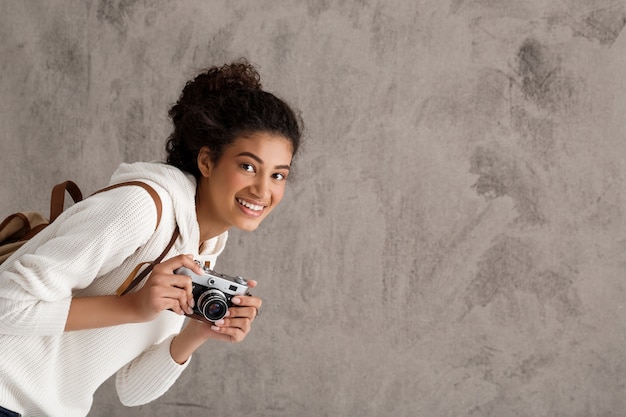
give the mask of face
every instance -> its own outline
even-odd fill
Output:
[[[236,139],[232,144],[226,147],[220,159],[215,163],[211,162],[209,148],[203,148],[198,156],[198,164],[201,174],[197,194],[197,214],[202,240],[214,237],[233,226],[246,231],[254,231],[281,200],[283,196],[292,158],[292,146],[288,139],[282,136],[263,132]]]

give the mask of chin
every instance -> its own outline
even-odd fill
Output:
[[[253,232],[254,231],[259,227],[260,223],[260,222],[256,223],[248,223],[240,225],[237,226],[237,228],[243,231],[249,232]]]

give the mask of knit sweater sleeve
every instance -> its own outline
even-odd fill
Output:
[[[145,404],[155,400],[164,394],[175,382],[190,362],[191,357],[182,365],[175,362],[172,358],[170,352],[170,345],[175,335],[171,335],[162,342],[149,348],[116,373],[116,389],[121,403],[127,406],[136,406]]]
[[[5,269],[0,273],[0,334],[33,336],[61,335],[64,330],[73,290],[87,287],[93,280],[117,267],[152,235],[156,222],[156,210],[154,202],[148,193],[138,187],[127,186],[92,196],[66,210],[58,219],[22,248],[22,253]]]

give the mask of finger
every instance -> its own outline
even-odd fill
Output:
[[[193,288],[192,281],[190,277],[186,275],[170,274],[164,274],[162,273],[154,276],[152,281],[153,285],[160,287],[168,288],[169,287],[178,289],[183,291],[186,296],[185,303],[193,308]]]
[[[257,285],[258,284],[257,281],[253,280],[249,279],[251,280],[247,280],[247,284],[249,288],[255,288]]]
[[[260,298],[252,296],[243,296],[241,297],[235,297],[231,300],[235,306],[240,306],[238,307],[231,307],[235,309],[232,314],[234,318],[239,315],[242,315],[249,318],[253,320],[259,315],[259,311],[263,302]],[[239,312],[238,308],[247,308]]]
[[[191,277],[186,275],[172,274],[160,274],[156,279],[156,283],[161,286],[166,287],[174,287],[185,291],[191,293],[192,289],[192,282]]]
[[[166,268],[168,272],[172,273],[179,268],[184,267],[190,270],[199,275],[205,274],[201,266],[196,263],[192,255],[188,254],[183,255],[179,255],[169,259],[159,264]]]
[[[169,309],[179,314],[183,313],[181,306],[180,299],[175,297],[182,292],[182,290],[169,287],[163,287],[153,286],[148,289],[149,304],[159,312]]]
[[[167,306],[169,308],[180,314],[184,313],[189,314],[193,313],[192,307],[189,303],[189,297],[187,292],[184,288],[180,288],[177,286],[164,286],[155,288],[155,297],[161,299]]]
[[[252,320],[256,317],[258,313],[258,309],[252,306],[250,307],[231,307],[227,313],[226,317],[235,318],[246,318]]]
[[[193,297],[193,288],[192,279],[189,274],[172,274],[165,278],[169,280],[169,284],[174,286],[185,290],[187,298],[185,302],[189,307],[193,308],[195,303]],[[197,266],[197,265],[194,261],[194,265]]]
[[[183,315],[187,313],[186,311],[182,309],[180,304],[177,300],[173,299],[165,299],[164,306],[163,310],[170,310],[174,312],[179,315]]]
[[[231,299],[232,303],[237,306],[249,306],[253,307],[260,308],[262,304],[262,300],[258,297],[254,296],[236,296]]]
[[[244,332],[241,328],[235,327],[220,326],[212,325],[211,328],[215,332],[228,337],[231,342],[241,342],[246,336],[247,332]]]
[[[247,334],[250,331],[251,327],[252,320],[248,318],[226,318],[222,319],[223,323],[220,325],[216,324],[218,327],[227,328],[239,329]]]

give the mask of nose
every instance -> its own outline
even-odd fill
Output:
[[[265,178],[261,176],[257,176],[251,188],[252,192],[255,196],[261,200],[267,200],[271,193],[269,179]]]

